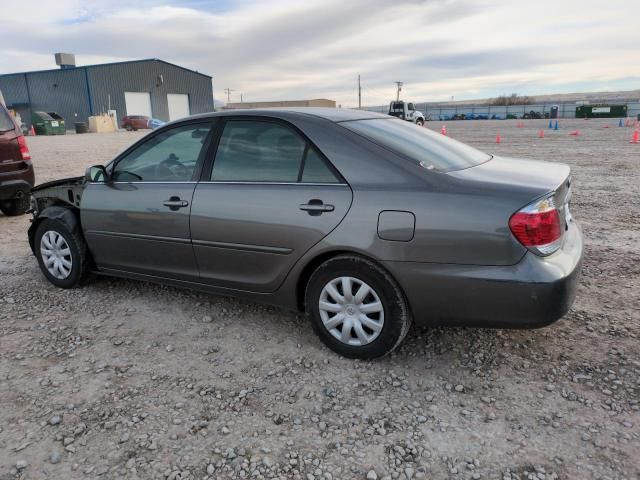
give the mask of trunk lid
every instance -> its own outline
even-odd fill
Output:
[[[567,194],[570,187],[570,167],[565,164],[523,159],[503,157],[493,157],[491,160],[476,166],[462,170],[447,172],[448,176],[464,181],[470,187],[476,186],[485,190],[490,187],[497,194],[503,194],[521,201],[523,206],[545,194],[556,191],[557,200],[563,200]],[[557,206],[560,207],[564,202],[558,201]]]

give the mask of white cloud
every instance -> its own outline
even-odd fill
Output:
[[[240,1],[212,10],[203,2],[134,2],[115,0],[37,2],[26,0],[3,12],[3,26],[0,32],[0,73],[54,67],[52,53],[60,50],[75,53],[80,64],[136,58],[158,57],[213,75],[216,98],[223,98],[222,89],[229,87],[243,93],[245,101],[321,97],[333,98],[345,106],[356,105],[356,75],[362,74],[364,104],[385,104],[394,94],[393,81],[404,80],[406,97],[416,101],[470,98],[515,92],[530,94],[604,86],[614,87],[640,80],[636,22],[628,2],[613,0],[606,3],[584,0],[521,2],[494,0],[372,0]]]

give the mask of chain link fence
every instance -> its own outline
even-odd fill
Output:
[[[505,119],[514,116],[519,119],[532,111],[544,118],[549,115],[552,107],[557,105],[559,109],[558,114],[559,118],[575,118],[576,103],[539,103],[524,105],[501,106],[481,104],[440,105],[425,103],[415,103],[416,108],[424,113],[427,119],[434,120],[450,120],[457,115],[464,115],[469,118]],[[640,101],[635,102],[626,102],[628,109],[628,117],[637,118],[640,113]],[[388,114],[388,105],[365,107],[363,109]],[[590,103],[595,105],[595,101]]]

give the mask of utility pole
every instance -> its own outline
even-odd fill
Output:
[[[240,97],[241,102],[239,103],[243,103],[243,95],[241,92]]]
[[[401,92],[403,84],[404,83],[400,81],[396,81],[397,89],[397,94],[396,101],[399,101],[400,92]]]
[[[230,96],[231,92],[236,91],[227,87],[224,91],[227,95],[228,99],[228,102],[226,103],[230,103]]]
[[[361,109],[361,90],[360,73],[358,76],[358,109]]]

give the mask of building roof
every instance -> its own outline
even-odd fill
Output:
[[[147,58],[149,59],[144,59],[98,64],[84,65],[65,68],[56,68],[52,69],[18,72],[2,74],[0,72],[0,77],[14,75],[36,74],[41,73],[58,72],[73,71],[79,69],[114,66],[129,64],[151,62],[159,62],[192,73],[203,76],[207,78],[212,78],[211,76],[163,60],[155,58]]]

